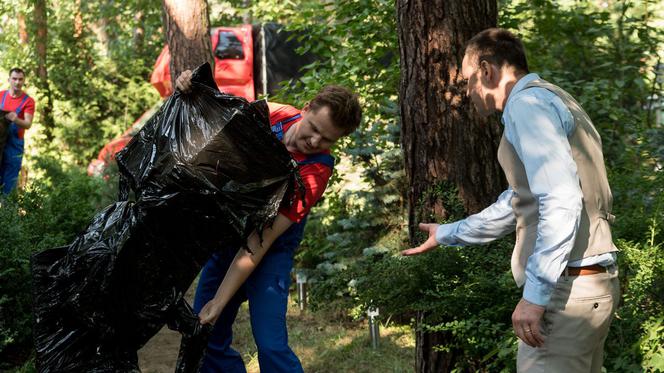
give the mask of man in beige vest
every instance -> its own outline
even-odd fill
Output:
[[[516,242],[510,263],[517,286],[523,287],[523,294],[512,315],[513,329],[520,340],[517,359],[517,371],[522,372],[600,372],[603,360],[603,348],[613,314],[619,301],[619,289],[616,265],[616,251],[610,231],[612,197],[607,178],[599,136],[587,114],[573,98],[559,87],[541,80],[538,75],[529,72],[522,42],[508,31],[494,28],[480,32],[468,42],[462,64],[462,73],[467,82],[467,93],[482,116],[501,111],[504,131],[497,156],[509,183],[509,188],[499,196],[496,202],[479,213],[451,224],[420,224],[420,229],[429,233],[429,239],[418,247],[403,251],[403,255],[415,255],[435,248],[440,245],[459,246],[487,243],[516,230]]]

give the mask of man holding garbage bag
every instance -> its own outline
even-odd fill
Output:
[[[303,198],[294,195],[295,200],[290,208],[281,209],[272,226],[264,230],[261,238],[255,231],[247,240],[246,247],[235,250],[222,250],[208,261],[201,273],[194,303],[194,311],[198,313],[201,323],[214,325],[201,372],[246,372],[240,353],[231,348],[233,323],[241,303],[248,299],[253,333],[258,350],[259,365],[263,372],[302,372],[301,363],[288,345],[286,318],[288,292],[294,252],[301,242],[307,215],[310,209],[322,195],[333,170],[334,161],[328,149],[339,139],[351,133],[359,126],[361,119],[361,109],[357,96],[347,89],[339,86],[326,86],[301,111],[291,106],[269,103],[271,130],[285,146],[298,165],[306,192]],[[176,86],[183,94],[191,90],[191,71],[185,71],[177,79]]]

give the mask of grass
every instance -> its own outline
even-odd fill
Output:
[[[376,350],[371,347],[368,323],[364,321],[352,322],[338,319],[323,311],[315,312],[300,311],[296,303],[290,302],[287,318],[289,330],[289,343],[300,360],[306,373],[348,372],[366,373],[411,372],[415,371],[415,346],[414,333],[410,327],[381,325],[379,346]],[[248,310],[245,302],[238,315],[234,328],[234,348],[242,354],[249,373],[259,373],[257,353],[251,332]]]

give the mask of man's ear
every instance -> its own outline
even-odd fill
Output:
[[[310,105],[310,104],[308,101],[301,110],[302,113],[307,112],[311,110]]]
[[[480,63],[480,67],[481,77],[485,85],[489,87],[494,87],[498,85],[497,79],[499,78],[499,73],[495,66],[483,59]]]

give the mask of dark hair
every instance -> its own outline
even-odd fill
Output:
[[[24,76],[26,75],[23,69],[17,67],[13,67],[9,72],[9,76],[11,76],[12,73],[19,73],[24,75]]]
[[[348,135],[357,129],[361,121],[362,114],[362,110],[359,103],[358,96],[345,87],[333,85],[330,85],[323,88],[309,104],[310,109],[314,111],[326,106],[330,109],[330,115],[334,125],[339,128],[344,130],[344,135]]]
[[[485,60],[492,64],[502,67],[506,63],[524,73],[529,72],[525,51],[522,43],[518,37],[506,30],[498,28],[489,28],[473,36],[467,43],[465,49],[465,54],[474,60],[474,64]]]

